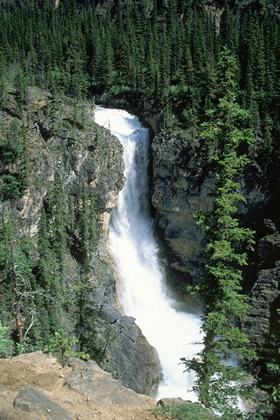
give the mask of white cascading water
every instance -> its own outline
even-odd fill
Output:
[[[162,367],[163,377],[159,387],[157,398],[170,397],[179,397],[197,402],[197,397],[191,390],[194,378],[191,373],[183,373],[184,367],[180,362],[181,357],[191,357],[200,350],[200,346],[194,343],[201,341],[201,321],[199,316],[189,313],[176,310],[176,303],[171,297],[164,280],[164,272],[158,256],[158,248],[153,235],[153,221],[150,216],[148,167],[149,155],[149,131],[141,125],[138,118],[122,110],[108,109],[97,107],[95,113],[95,120],[98,124],[107,128],[118,137],[124,147],[125,171],[126,180],[124,189],[119,194],[118,207],[114,209],[110,224],[109,249],[115,260],[120,281],[119,288],[119,300],[126,315],[133,316],[149,342],[157,349]]]

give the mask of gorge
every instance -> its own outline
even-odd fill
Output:
[[[56,310],[63,308],[63,317],[56,317],[56,329],[62,327],[79,338],[82,350],[86,351],[102,367],[121,379],[124,385],[140,393],[156,396],[162,373],[157,354],[146,340],[144,334],[153,346],[157,346],[143,329],[143,333],[137,325],[139,314],[134,314],[130,308],[123,314],[116,302],[116,287],[113,269],[105,256],[104,248],[109,215],[115,212],[119,193],[124,187],[123,147],[118,139],[105,129],[93,122],[95,117],[92,104],[84,102],[78,106],[71,99],[55,100],[49,93],[34,88],[29,90],[29,122],[25,124],[28,131],[25,139],[29,152],[29,179],[33,179],[23,195],[12,199],[5,198],[2,203],[1,212],[4,222],[1,233],[3,239],[8,235],[7,224],[9,217],[17,228],[16,242],[5,242],[8,250],[1,264],[12,264],[8,258],[12,250],[17,258],[25,258],[25,267],[33,267],[27,273],[37,289],[60,278],[64,287],[56,297]],[[192,278],[194,282],[199,281],[204,263],[199,254],[204,246],[202,233],[190,216],[196,208],[210,208],[211,200],[208,194],[213,184],[212,173],[204,173],[199,165],[199,144],[194,145],[189,133],[158,131],[155,135],[151,143],[153,172],[152,189],[152,203],[155,210],[155,226],[167,254],[163,265],[178,290]],[[269,199],[268,177],[254,165],[250,165],[245,173],[242,182],[248,205],[239,207],[239,214],[244,223],[259,224],[259,240],[256,253],[251,256],[250,270],[245,285],[250,301],[250,315],[245,321],[243,326],[249,334],[252,345],[270,352],[266,339],[273,325],[279,293],[277,286],[279,251],[279,236],[277,232],[277,219],[273,212],[273,196]],[[48,299],[42,304],[37,295],[32,302],[36,309],[35,322],[28,335],[33,343],[38,335],[45,343],[53,335],[51,323],[54,315]],[[89,253],[87,249],[89,238],[85,225],[79,225],[83,219],[81,208],[89,215],[83,194],[89,197],[92,191],[94,196],[98,238],[96,251]],[[43,208],[47,217],[47,261],[53,261],[53,272],[42,271],[44,255],[36,249]],[[15,98],[11,94],[6,96],[2,118],[9,130],[13,129],[12,123],[26,121],[26,114],[13,118],[17,111]],[[65,264],[62,271],[58,271],[58,251],[52,239],[56,229],[66,237],[61,243]],[[6,281],[4,269],[1,284],[3,317],[8,315],[7,299],[2,299],[10,294],[11,283]],[[24,332],[31,321],[30,302],[27,297],[21,310]],[[15,178],[19,166],[3,160],[1,169]],[[65,203],[61,214],[52,214],[53,209],[57,209],[55,191],[59,191],[60,199]],[[143,216],[150,231],[152,222],[146,218],[149,213],[148,206]],[[149,318],[148,324],[159,312],[156,307]],[[183,348],[175,358],[183,357],[187,354]],[[138,132],[146,131],[136,122]],[[161,395],[165,395],[164,385],[161,381]],[[144,291],[145,297],[150,297],[152,293]],[[149,249],[150,254],[156,253],[156,249]],[[199,313],[196,306],[193,313]],[[86,241],[81,242],[82,234]],[[141,182],[145,179],[141,173]]]
[[[149,130],[141,125],[137,117],[120,110],[97,107],[95,113],[95,122],[106,127],[121,140],[124,149],[125,171],[126,182],[124,188],[119,194],[118,205],[113,212],[110,227],[109,248],[116,262],[117,276],[119,280],[119,298],[126,315],[134,316],[137,323],[150,343],[157,349],[163,370],[163,378],[159,386],[157,398],[168,397],[178,397],[195,400],[196,396],[190,393],[193,383],[192,374],[183,373],[183,366],[179,364],[181,357],[191,357],[199,350],[200,330],[200,317],[191,312],[192,308],[188,311],[176,310],[176,301],[172,298],[164,278],[164,271],[158,256],[159,250],[153,235],[153,222],[150,215],[150,202],[148,173],[149,155]]]
[[[279,215],[280,149],[280,16],[278,0],[25,0],[0,0],[0,356],[9,360],[20,354],[46,350],[65,361],[66,357],[56,341],[59,335],[71,347],[71,354],[89,357],[124,387],[152,397],[182,393],[179,389],[167,391],[161,375],[169,376],[157,336],[166,338],[177,332],[182,340],[192,328],[185,324],[186,318],[199,329],[199,315],[215,302],[218,316],[223,313],[218,303],[227,301],[213,287],[210,299],[203,289],[194,301],[189,295],[190,287],[198,290],[207,276],[208,264],[205,251],[211,239],[192,216],[198,212],[210,215],[216,203],[215,188],[221,171],[228,133],[237,157],[230,192],[236,192],[235,203],[229,206],[225,225],[251,231],[255,246],[247,250],[244,240],[234,242],[233,248],[221,247],[221,255],[227,254],[226,270],[236,272],[232,249],[246,253],[238,276],[240,283],[237,296],[248,303],[248,313],[225,311],[229,327],[234,326],[248,337],[247,349],[257,352],[258,360],[247,362],[245,368],[266,398],[259,410],[265,410],[269,420],[278,419],[280,410],[279,370],[280,316],[280,219]],[[137,135],[147,137],[146,125],[151,126],[149,176],[142,170],[139,179],[124,173],[124,147],[117,132],[111,133],[116,115],[122,116],[122,128],[128,125],[130,134],[123,137],[131,148]],[[112,122],[103,127],[94,120],[104,112],[114,115]],[[212,233],[225,235],[216,212]],[[185,347],[171,358],[176,359],[187,356]],[[175,321],[167,321],[160,308],[164,308]],[[232,274],[225,276],[225,290],[232,291],[228,281]],[[127,213],[127,188],[141,196],[129,196]],[[202,379],[198,389],[212,389]],[[169,349],[177,339],[173,338],[162,346]],[[237,308],[230,294],[228,308]],[[136,285],[125,285],[127,278],[135,280]],[[224,332],[211,336],[225,338]],[[231,64],[225,67],[225,55]],[[137,149],[137,167],[141,160]],[[231,80],[224,78],[231,70]],[[127,112],[137,115],[144,126],[137,119]]]

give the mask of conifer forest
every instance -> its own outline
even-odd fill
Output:
[[[250,275],[256,266],[256,245],[262,236],[257,224],[239,217],[241,203],[246,206],[243,186],[248,167],[256,167],[260,178],[268,180],[266,188],[273,204],[271,232],[277,236],[280,225],[279,208],[280,152],[280,0],[0,0],[0,327],[0,357],[11,357],[23,352],[58,349],[65,344],[70,354],[101,361],[113,336],[110,325],[103,325],[103,332],[89,338],[88,312],[92,305],[90,298],[95,286],[90,280],[93,271],[102,282],[109,274],[98,252],[102,235],[99,215],[103,210],[102,197],[93,194],[93,181],[80,181],[79,192],[71,193],[61,171],[60,159],[74,162],[84,140],[79,133],[90,133],[95,144],[87,143],[87,151],[97,150],[104,161],[110,158],[110,142],[98,126],[90,126],[87,106],[106,100],[109,105],[124,103],[126,108],[145,118],[149,113],[154,119],[154,133],[184,133],[190,138],[201,177],[215,174],[215,186],[211,194],[213,205],[212,210],[195,209],[193,217],[205,237],[205,276],[199,283],[192,284],[189,277],[181,288],[187,294],[198,294],[205,307],[202,330],[204,334],[204,349],[191,360],[181,358],[186,370],[196,371],[195,389],[202,403],[222,413],[224,419],[279,419],[280,395],[280,331],[279,278],[274,282],[276,298],[272,306],[270,333],[261,351],[250,343],[250,338],[240,319],[247,316],[251,309],[247,294]],[[32,194],[36,193],[44,190],[37,230],[31,234],[15,215]],[[228,406],[228,400],[244,393],[247,399],[253,392],[259,402],[257,410],[246,417],[236,409]],[[224,364],[222,358],[238,357],[243,368]],[[52,176],[47,170],[50,161],[57,169]],[[252,383],[244,373],[252,376],[258,391],[252,391]],[[108,161],[105,171],[109,180],[112,161]],[[67,137],[67,143],[63,144],[49,139]],[[120,190],[123,180],[121,174],[115,182]],[[275,262],[280,251],[279,242],[273,256]],[[35,140],[36,132],[42,140],[39,147]]]

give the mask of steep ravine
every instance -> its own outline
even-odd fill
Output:
[[[94,192],[99,233],[98,250],[92,257],[89,286],[93,292],[87,302],[87,321],[79,331],[79,337],[83,340],[84,350],[98,356],[98,363],[123,381],[124,385],[146,395],[154,395],[161,373],[157,356],[132,318],[121,315],[116,298],[114,274],[104,247],[106,239],[109,216],[117,201],[117,196],[124,183],[123,172],[122,147],[116,138],[93,122],[93,104],[83,103],[78,104],[68,99],[54,100],[48,93],[35,89],[29,89],[29,102],[25,111],[19,108],[12,91],[7,96],[5,105],[1,112],[1,118],[6,122],[17,116],[28,128],[29,184],[22,197],[11,200],[4,200],[1,204],[1,217],[6,218],[9,212],[18,232],[36,238],[42,207],[47,205],[48,197],[54,186],[55,173],[60,174],[68,199],[76,205],[80,201],[83,184]],[[171,132],[159,131],[154,116],[149,117],[156,134],[152,142],[153,173],[152,186],[152,203],[155,210],[157,232],[162,242],[171,279],[179,290],[183,290],[186,281],[197,283],[204,271],[204,263],[201,254],[205,246],[202,232],[195,224],[191,214],[198,209],[205,210],[211,208],[211,199],[208,195],[214,184],[214,174],[199,162],[199,145],[188,132]],[[280,254],[279,235],[280,221],[276,211],[277,199],[275,186],[279,181],[279,171],[264,170],[256,164],[251,166],[239,177],[248,203],[237,210],[244,224],[256,230],[257,245],[255,253],[250,256],[250,265],[246,271],[244,289],[248,295],[251,309],[249,317],[243,325],[254,346],[262,346],[264,351],[268,353],[267,340],[276,321],[276,311],[279,301],[279,268]],[[80,262],[79,255],[79,242],[72,236],[68,241],[67,263],[68,287],[72,287],[79,275]],[[76,314],[67,314],[67,325],[71,334],[77,322]],[[14,166],[1,164],[1,174],[14,170]]]
[[[9,124],[12,119],[17,118],[25,126],[28,155],[28,185],[22,196],[11,199],[4,199],[1,205],[1,218],[5,221],[9,217],[16,228],[18,238],[27,235],[36,247],[39,222],[43,208],[48,208],[55,186],[57,177],[61,180],[68,208],[75,214],[80,211],[83,191],[93,192],[95,200],[95,209],[97,217],[97,230],[98,240],[97,251],[91,255],[90,270],[87,276],[87,294],[82,302],[83,310],[80,314],[79,303],[63,307],[63,325],[69,334],[75,334],[82,344],[83,350],[88,353],[103,367],[123,381],[123,385],[143,394],[154,395],[158,385],[161,373],[158,357],[155,351],[149,344],[132,317],[123,316],[118,309],[114,274],[104,246],[107,236],[107,227],[110,214],[117,202],[117,197],[124,184],[123,167],[123,150],[119,141],[106,130],[94,123],[94,105],[89,103],[77,103],[67,98],[56,100],[47,92],[36,89],[29,89],[27,106],[20,108],[16,102],[12,91],[5,97],[5,104],[0,116],[4,124]],[[76,292],[80,286],[80,276],[82,272],[83,249],[77,232],[71,233],[67,227],[66,249],[64,257],[65,275],[65,293],[79,297]],[[18,163],[1,162],[0,175],[7,173],[16,174]],[[35,273],[38,256],[34,250],[31,257],[35,266]],[[23,327],[23,333],[28,326],[27,320]]]

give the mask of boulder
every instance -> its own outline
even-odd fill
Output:
[[[14,408],[20,408],[22,411],[30,413],[30,419],[34,413],[40,415],[49,420],[74,420],[74,417],[71,415],[63,408],[53,401],[43,393],[31,387],[26,387],[20,391],[19,395],[15,398],[14,403]]]
[[[157,405],[161,407],[168,406],[178,406],[192,404],[192,402],[188,400],[185,400],[179,397],[175,398],[164,398],[160,399],[157,403]]]
[[[151,405],[147,403],[147,397],[142,397],[130,389],[128,389],[122,385],[120,381],[114,379],[110,373],[104,371],[93,361],[84,362],[74,358],[68,360],[68,364],[73,370],[67,378],[66,383],[68,388],[79,393],[96,404],[103,406],[112,402],[118,405],[123,406],[133,405],[148,409]]]
[[[95,305],[95,313],[92,309],[92,317],[89,315],[83,327],[83,336],[87,344],[86,351],[95,356],[94,358],[98,363],[102,369],[109,371],[116,378],[122,381],[123,386],[133,389],[135,392],[153,397],[155,397],[162,374],[159,357],[155,348],[151,346],[135,322],[135,318],[129,316],[123,315],[109,303],[99,301],[100,305],[99,311]]]

